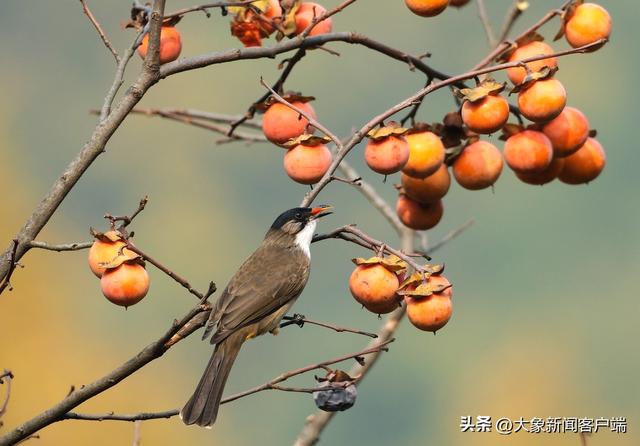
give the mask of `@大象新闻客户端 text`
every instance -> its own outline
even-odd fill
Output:
[[[551,434],[576,433],[591,434],[606,431],[622,434],[627,433],[627,417],[596,418],[582,417],[546,417],[518,418],[483,416],[484,415],[472,416],[465,415],[460,417],[460,423],[459,427],[461,432],[488,433],[492,432],[502,435],[509,435],[517,433]]]

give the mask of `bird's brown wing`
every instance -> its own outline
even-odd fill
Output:
[[[203,338],[216,328],[216,332],[211,339],[211,343],[218,343],[240,328],[257,322],[268,316],[299,296],[307,282],[309,271],[309,261],[305,254],[298,249],[292,249],[282,248],[272,245],[266,250],[261,246],[247,259],[232,278],[221,296],[217,302],[209,320]]]

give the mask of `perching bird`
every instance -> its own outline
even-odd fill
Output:
[[[215,330],[211,338],[211,343],[216,345],[212,356],[194,393],[179,414],[186,425],[195,424],[206,427],[214,424],[227,378],[242,344],[247,340],[270,331],[276,332],[281,320],[303,290],[308,280],[310,269],[310,244],[314,234],[318,218],[328,215],[330,206],[324,205],[316,208],[294,208],[283,213],[275,220],[258,249],[241,265],[216,303],[205,328],[204,340]]]

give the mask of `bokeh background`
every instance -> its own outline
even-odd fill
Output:
[[[637,125],[640,118],[636,88],[640,10],[634,0],[602,1],[615,19],[612,43],[594,54],[562,58],[558,75],[568,89],[569,103],[584,110],[608,153],[607,168],[599,180],[581,188],[555,183],[540,188],[524,185],[506,168],[494,191],[469,192],[453,184],[442,223],[427,235],[433,242],[472,218],[476,225],[437,254],[455,285],[455,315],[436,337],[403,324],[396,342],[361,387],[357,407],[337,417],[322,437],[322,444],[579,445],[577,435],[524,434],[502,437],[495,434],[459,433],[460,416],[525,417],[628,417],[629,434],[599,434],[590,439],[593,445],[640,444],[637,340],[640,335],[638,292],[640,272]],[[158,119],[130,116],[109,143],[106,150],[70,194],[39,238],[54,243],[89,240],[88,226],[104,228],[103,213],[129,213],[145,193],[151,204],[135,223],[136,243],[202,288],[212,279],[222,288],[239,264],[257,245],[276,214],[297,204],[307,189],[291,182],[282,172],[282,150],[270,145],[215,144],[215,134]],[[0,102],[0,245],[5,246],[92,131],[97,119],[87,111],[100,105],[113,76],[114,64],[75,0],[48,2],[4,0],[0,6],[0,83],[3,93]],[[62,253],[31,251],[13,278],[14,290],[0,297],[0,368],[11,368],[17,377],[1,433],[61,400],[69,390],[102,376],[160,335],[171,321],[195,304],[191,295],[151,266],[152,292],[143,302],[127,311],[107,303],[86,264],[86,252]],[[342,136],[421,87],[424,79],[404,65],[361,47],[332,43],[340,58],[323,51],[311,51],[291,77],[287,87],[315,95],[319,120]],[[360,1],[334,19],[335,30],[355,30],[415,54],[431,52],[430,64],[449,73],[461,73],[488,52],[474,4],[428,20],[412,15],[401,2]],[[144,422],[141,432],[144,445],[289,445],[314,407],[309,395],[262,393],[225,406],[214,430],[187,428],[177,419]],[[194,336],[116,387],[78,408],[85,412],[131,412],[163,410],[181,406],[191,392],[210,354],[210,346]],[[181,106],[238,114],[263,92],[258,78],[277,79],[277,61],[263,60],[220,65],[162,80],[142,101],[143,106]],[[359,349],[366,341],[354,335],[339,334],[312,327],[290,328],[277,337],[266,336],[245,346],[226,389],[230,393],[262,383],[282,371]],[[355,246],[331,241],[313,246],[314,267],[310,283],[294,310],[314,318],[375,331],[380,321],[355,304],[346,287],[353,257],[367,254]],[[38,445],[130,445],[133,424],[65,421],[43,429]],[[335,204],[336,214],[322,222],[322,229],[355,222],[372,235],[397,243],[393,233],[353,188],[335,182],[323,192],[320,201]],[[185,57],[237,46],[225,19],[217,15],[191,14],[181,22]],[[128,16],[129,1],[88,2],[119,50],[134,37],[119,26]],[[421,120],[436,121],[452,108],[450,94],[446,90],[429,97],[420,114]],[[386,183],[362,167],[362,149],[356,149],[349,158],[392,202],[394,177]],[[521,31],[561,1],[534,1],[516,28]],[[487,1],[497,29],[511,0]],[[168,1],[168,10],[192,5],[193,1]],[[542,29],[549,39],[557,32],[558,21]],[[129,65],[129,81],[141,66],[138,57]],[[312,386],[312,375],[295,382]]]

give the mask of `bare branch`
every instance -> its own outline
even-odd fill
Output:
[[[499,37],[497,42],[502,42],[507,39],[513,27],[518,19],[524,12],[528,7],[528,3],[523,0],[514,0],[514,3],[508,12],[505,18],[503,26]]]
[[[111,53],[115,57],[116,64],[120,64],[120,57],[108,38],[105,33],[100,24],[95,17],[86,4],[85,0],[79,0],[82,6],[83,11],[90,21],[96,30],[102,41],[106,47]]]
[[[346,225],[326,234],[314,236],[312,243],[333,238],[337,238],[350,241],[373,250],[374,251],[380,251],[397,256],[408,264],[417,271],[422,272],[430,272],[430,267],[420,265],[411,257],[413,256],[400,250],[392,248],[385,243],[375,239],[358,229],[353,225]],[[349,234],[365,243],[363,244],[354,241],[354,238],[344,237],[345,234]],[[416,254],[419,256],[425,256],[425,254]]]
[[[13,373],[9,370],[5,369],[1,375],[0,373],[0,384],[6,383],[6,387],[5,396],[2,403],[0,405],[0,419],[6,412],[11,395],[11,391],[12,381],[14,377]]]
[[[145,31],[143,28],[138,34],[131,45],[127,48],[118,64],[112,84],[104,99],[102,108],[100,114],[100,123],[105,122],[110,113],[113,102],[118,92],[124,81],[124,76],[126,69],[128,63],[132,57],[140,43]]]
[[[296,325],[302,328],[305,324],[309,324],[316,325],[322,327],[327,328],[340,333],[345,332],[357,334],[373,338],[377,338],[376,334],[363,331],[355,329],[348,328],[326,323],[311,320],[300,314],[295,314],[292,316],[284,316],[283,318],[284,322],[280,324],[280,328],[292,325]]]
[[[92,246],[93,242],[77,242],[65,244],[61,244],[55,245],[44,242],[32,240],[29,244],[31,248],[36,248],[40,249],[60,252],[67,251],[72,251],[88,249]]]
[[[243,1],[231,2],[219,2],[209,3],[181,9],[165,15],[163,19],[167,19],[179,16],[182,16],[188,13],[201,11],[205,13],[209,18],[210,14],[207,9],[224,8],[232,6],[237,7],[248,6],[255,2],[260,0],[241,0]]]
[[[388,345],[396,340],[392,338],[386,339],[355,353],[349,354],[282,373],[266,383],[227,397],[222,400],[220,404],[225,404],[253,394],[268,390],[277,390],[281,391],[311,393],[319,389],[316,388],[306,388],[284,387],[278,384],[300,374],[304,374],[317,369],[324,369],[330,365],[367,355],[378,355],[382,352],[388,351]],[[179,413],[178,409],[161,412],[132,414],[133,415],[118,415],[111,412],[100,414],[83,414],[72,412],[68,412],[62,415],[62,417],[53,421],[59,421],[67,419],[95,421],[115,420],[116,421],[134,421],[173,417]],[[344,388],[344,385],[338,384],[334,388]],[[6,437],[0,438],[0,445],[5,445],[1,441]],[[333,387],[323,388],[323,390],[330,389]]]
[[[484,29],[489,44],[492,49],[496,44],[496,40],[495,35],[488,16],[485,5],[484,0],[477,0],[478,14]]]
[[[568,0],[558,9],[553,9],[543,16],[540,20],[512,40],[516,41],[539,29],[541,27],[557,16],[561,15],[566,8],[571,4],[573,0]],[[474,66],[473,70],[477,70],[485,67],[501,56],[506,51],[512,46],[512,42],[504,40],[497,45],[495,49],[488,54],[484,59]]]
[[[205,299],[205,294],[202,293],[194,288],[188,281],[188,280],[177,274],[157,260],[151,257],[128,241],[125,248],[132,251],[141,256],[142,259],[150,263],[167,275],[186,289],[191,294],[201,300]]]
[[[443,247],[451,241],[456,238],[468,229],[475,223],[474,220],[469,220],[469,221],[445,235],[441,240],[433,245],[428,247],[425,254],[430,255]]]

